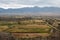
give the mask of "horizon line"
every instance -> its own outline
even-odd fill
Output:
[[[50,6],[28,6],[26,7],[0,7],[0,8],[5,9],[15,9],[22,8],[26,8],[37,7],[43,8],[48,7],[46,8],[51,7],[60,8],[60,7]]]

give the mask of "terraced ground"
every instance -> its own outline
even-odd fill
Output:
[[[8,32],[10,33],[17,38],[17,37],[21,37],[24,38],[25,37],[27,38],[27,37],[29,38],[29,37],[38,37],[38,36],[49,36],[50,34],[51,27],[49,25],[47,25],[47,23],[44,20],[36,20],[36,19],[34,20],[15,21],[15,22],[12,21],[12,22],[0,22],[0,27],[2,27],[3,26],[3,28],[0,28],[0,32],[2,31],[2,32]],[[4,27],[4,26],[6,26]],[[5,28],[5,29],[4,28]],[[4,30],[3,30],[4,29]]]

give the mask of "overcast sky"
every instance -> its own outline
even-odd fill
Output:
[[[60,7],[60,0],[0,0],[0,7],[5,8],[15,8],[28,7],[38,6],[41,7],[50,7],[51,6],[56,7]]]

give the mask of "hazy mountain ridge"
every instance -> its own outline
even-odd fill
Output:
[[[53,15],[51,16],[55,15],[59,15],[60,17],[60,8],[56,7],[42,7],[44,8],[36,7],[25,7],[23,8],[18,8],[14,9],[12,8],[6,9],[0,8],[0,15],[49,15],[47,16]]]
[[[31,12],[60,12],[60,8],[56,7],[42,7],[44,8],[36,7],[24,7],[26,8],[22,8],[12,9],[13,8],[6,9],[0,8],[0,13],[18,13]]]

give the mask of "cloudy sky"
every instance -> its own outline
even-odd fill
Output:
[[[56,7],[60,7],[60,0],[0,0],[0,7],[5,8],[16,8],[29,7],[37,6],[42,7],[52,7],[50,6]]]

